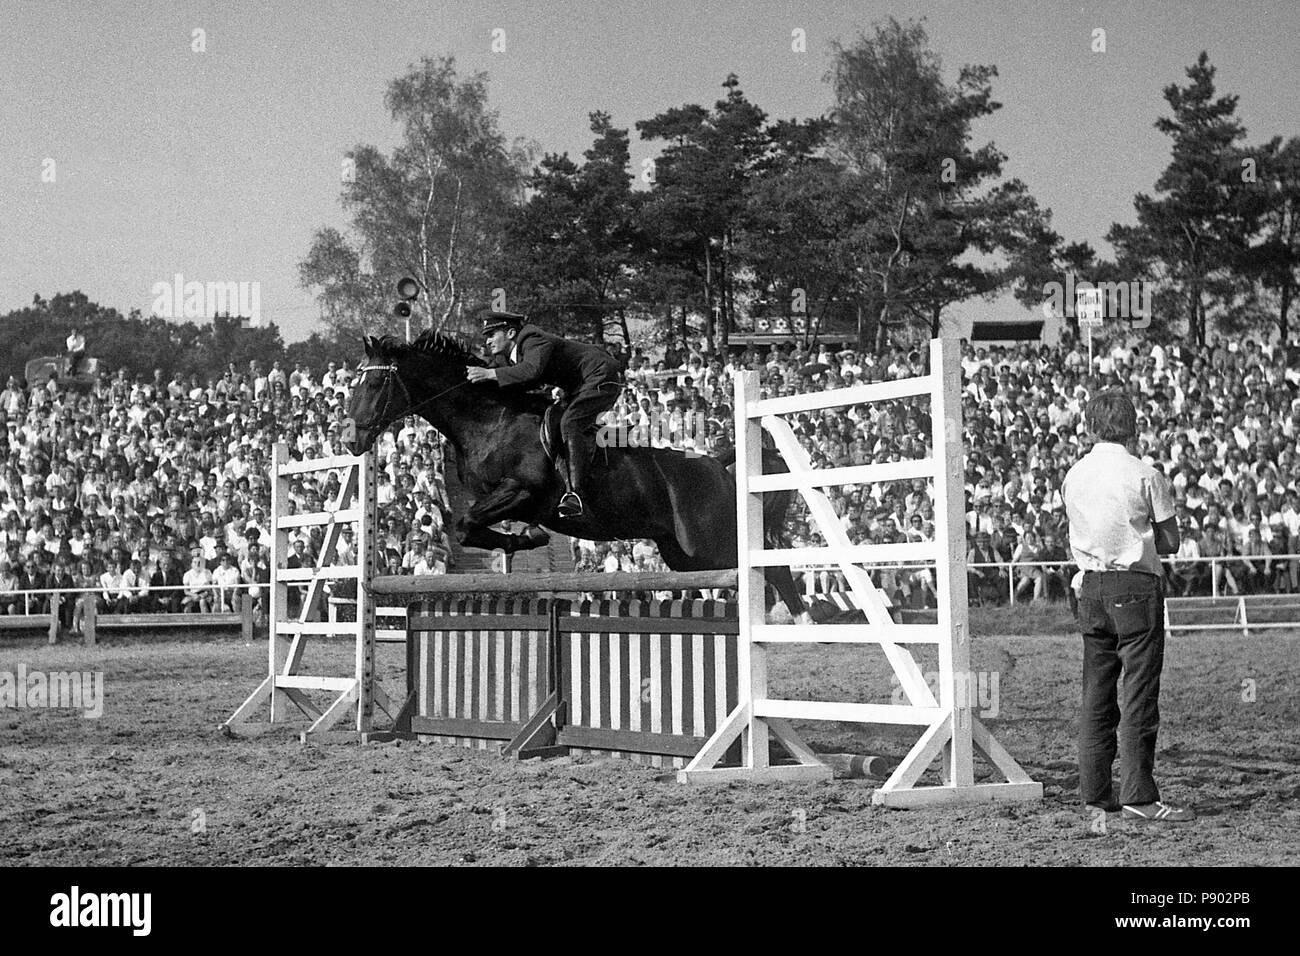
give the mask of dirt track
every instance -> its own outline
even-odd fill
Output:
[[[842,780],[826,785],[693,789],[655,780],[659,772],[612,759],[574,758],[519,764],[481,753],[429,744],[301,745],[287,732],[231,741],[214,730],[262,676],[266,646],[229,641],[110,644],[88,650],[30,642],[0,647],[0,671],[103,670],[106,707],[100,720],[67,710],[0,711],[0,865],[487,864],[988,865],[1294,865],[1300,862],[1300,644],[1295,637],[1188,636],[1169,639],[1157,770],[1165,798],[1198,806],[1202,818],[1190,826],[1151,826],[1109,817],[1104,835],[1077,806],[1073,739],[1080,653],[1078,638],[979,638],[972,666],[999,675],[999,713],[985,722],[1047,791],[1044,803],[943,811],[896,811],[870,805],[871,782]],[[795,649],[772,670],[777,690],[788,696],[816,685],[824,698],[888,700],[889,684],[867,648]],[[814,749],[902,755],[916,731],[864,734],[858,726],[813,724],[803,727]],[[315,662],[345,673],[348,653],[336,646]],[[1255,702],[1243,701],[1244,679],[1256,681]]]

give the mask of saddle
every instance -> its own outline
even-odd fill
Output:
[[[539,441],[546,457],[558,468],[564,459],[566,450],[561,431],[560,420],[567,406],[567,401],[558,401],[548,405],[542,415],[539,428]],[[595,458],[601,458],[600,452],[604,451],[604,459],[608,462],[608,449],[597,446]]]
[[[541,417],[539,432],[539,440],[546,457],[554,463],[563,458],[565,449],[561,433],[560,420],[566,407],[565,403],[556,402],[547,406]]]

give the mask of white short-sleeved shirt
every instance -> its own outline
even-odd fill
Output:
[[[1165,476],[1128,453],[1125,447],[1117,443],[1097,442],[1089,453],[1072,466],[1062,484],[1069,525],[1070,546],[1075,562],[1084,571],[1132,570],[1159,576],[1163,574],[1154,539],[1154,524],[1171,518],[1174,514],[1171,487]]]

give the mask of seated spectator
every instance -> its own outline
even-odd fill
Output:
[[[410,549],[400,558],[400,565],[402,573],[413,574],[425,574],[432,573],[427,551],[427,542],[423,535],[415,535],[412,541]],[[414,570],[418,566],[422,566],[424,570]]]
[[[1271,520],[1271,536],[1270,548],[1277,554],[1295,554],[1300,551],[1300,532],[1293,532],[1283,510]],[[1288,566],[1289,591],[1300,589],[1300,561],[1289,560],[1284,563]]]
[[[1025,566],[1012,568],[1016,581],[1014,586],[1015,600],[1020,601],[1042,597],[1044,592],[1045,576],[1043,568],[1034,563],[1042,560],[1042,548],[1037,533],[1028,529],[1013,555],[1013,564]]]
[[[1188,522],[1179,527],[1180,545],[1178,551],[1166,561],[1168,573],[1169,594],[1176,596],[1188,596],[1204,594],[1208,592],[1209,569],[1201,562],[1200,535]]]
[[[0,559],[0,614],[17,615],[23,612],[23,598],[21,594],[21,583],[17,572],[7,559]]]
[[[220,555],[218,567],[211,572],[213,581],[216,586],[215,610],[219,612],[224,611],[228,612],[234,611],[238,593],[238,586],[241,582],[240,570],[235,566],[233,556],[228,552],[224,552]]]
[[[1199,545],[1202,558],[1216,558],[1225,557],[1230,554],[1226,538],[1219,529],[1218,521],[1212,517],[1207,517],[1204,523]],[[1240,594],[1241,588],[1236,579],[1241,570],[1234,570],[1231,562],[1220,561],[1211,563],[1211,585],[1216,594]]]
[[[444,574],[448,573],[448,566],[450,559],[450,555],[446,548],[439,544],[434,543],[429,545],[428,554],[428,561],[430,569],[430,573],[439,574]]]
[[[149,592],[149,579],[143,568],[139,558],[133,558],[122,574],[122,593],[126,596],[128,612],[138,612],[146,609]]]
[[[1297,586],[1296,573],[1297,560],[1276,560],[1272,562],[1273,569],[1269,583],[1272,593],[1289,593],[1295,591]],[[1288,536],[1284,522],[1279,519],[1269,527],[1269,537],[1265,542],[1272,555],[1285,555],[1291,553],[1291,540]]]
[[[391,549],[385,549],[380,552],[379,558],[380,574],[387,575],[398,575],[411,572],[404,572],[402,566],[402,555]]]
[[[98,609],[100,613],[124,614],[129,612],[132,595],[126,585],[126,571],[130,568],[118,548],[113,548],[113,555],[99,579],[101,589]]]
[[[60,627],[66,630],[71,630],[77,595],[75,591],[77,583],[72,572],[72,560],[70,555],[61,554],[48,581],[48,587],[60,589],[66,592],[59,595],[58,615]]]
[[[1252,594],[1268,593],[1272,575],[1272,562],[1268,559],[1271,553],[1262,539],[1260,529],[1251,526],[1247,533],[1247,539],[1241,554],[1244,559],[1241,563],[1244,573],[1244,579],[1247,593]]]
[[[88,606],[95,606],[98,599],[93,589],[99,584],[99,575],[94,560],[89,557],[83,557],[74,576],[74,581],[79,592],[73,609],[72,632],[76,634],[83,634],[83,622]]]
[[[249,596],[253,603],[254,614],[258,620],[264,619],[269,611],[267,604],[270,579],[270,567],[266,557],[258,544],[254,542],[249,544],[247,557],[241,565],[239,571],[243,580],[251,585],[248,591]]]
[[[298,619],[301,613],[302,604],[307,589],[306,585],[291,584],[287,586],[287,601],[286,608],[287,618],[291,620]],[[306,543],[303,539],[299,538],[293,541],[290,555],[286,560],[286,568],[295,569],[313,566],[313,562],[306,550]]]
[[[184,584],[184,576],[173,555],[172,551],[164,549],[160,554],[158,564],[149,579],[150,589],[150,597],[145,609],[157,612],[176,613],[181,609],[182,593],[178,588]],[[158,590],[164,588],[176,590]]]
[[[204,562],[209,571],[215,574],[216,570],[222,565],[222,558],[231,557],[232,564],[234,560],[230,553],[227,544],[223,541],[218,540],[215,544],[213,558]]]
[[[969,587],[970,593],[979,603],[999,604],[1006,591],[1007,572],[1003,569],[995,566],[974,568],[974,565],[995,565],[999,560],[999,556],[992,550],[990,533],[982,532],[976,536],[974,545],[967,554]]]
[[[1044,536],[1044,545],[1039,558],[1046,562],[1063,562],[1059,565],[1044,567],[1044,593],[1049,601],[1055,602],[1063,598],[1073,598],[1073,593],[1069,585],[1075,569],[1070,562],[1070,556],[1059,542],[1055,534],[1049,533]]]
[[[41,592],[49,588],[52,569],[49,563],[49,552],[40,546],[32,548],[26,565],[19,573],[22,588],[27,591]],[[44,614],[49,612],[49,593],[34,593],[26,596],[24,604],[26,614]]]
[[[214,596],[212,586],[213,580],[211,572],[207,569],[201,553],[196,551],[192,556],[190,568],[183,577],[184,590],[182,601],[182,610],[191,613],[210,613],[213,608],[213,600]]]

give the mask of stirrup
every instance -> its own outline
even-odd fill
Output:
[[[581,498],[574,492],[568,491],[561,498],[557,506],[557,512],[563,517],[574,517],[581,516],[585,510]]]

